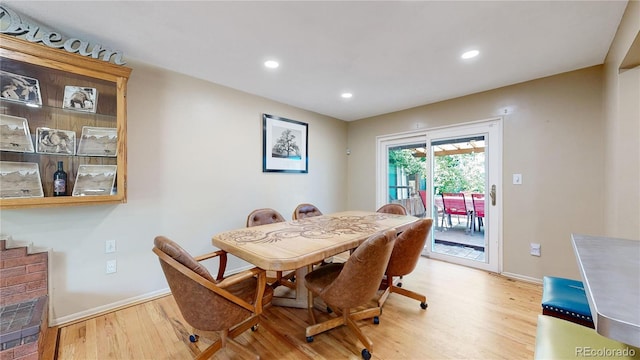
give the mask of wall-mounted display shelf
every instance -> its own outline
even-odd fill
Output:
[[[130,68],[54,49],[6,35],[0,35],[0,209],[16,208],[125,203],[127,182],[126,85],[131,72]],[[54,175],[61,160],[67,176],[66,196],[54,196]],[[77,178],[82,180],[82,189],[75,189]]]

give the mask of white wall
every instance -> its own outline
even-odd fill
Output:
[[[602,66],[597,66],[454,99],[349,123],[349,208],[375,209],[375,136],[413,130],[419,127],[424,129],[503,116],[503,188],[497,190],[503,204],[503,271],[512,275],[540,279],[545,275],[561,276],[580,279],[570,240],[571,233],[603,235],[603,212],[604,192],[602,124]],[[542,257],[529,256],[530,242],[541,243]],[[511,177],[513,173],[523,174],[523,185],[513,186]]]
[[[346,124],[340,121],[174,73],[131,63],[133,70],[128,89],[128,204],[118,205],[12,210],[1,210],[0,232],[12,236],[14,240],[30,242],[37,246],[52,248],[50,282],[53,325],[163,292],[167,286],[155,255],[151,252],[154,237],[160,234],[169,236],[195,255],[213,250],[210,240],[215,233],[245,226],[246,217],[252,209],[272,206],[288,219],[297,203],[312,202],[325,212],[346,210]],[[309,174],[262,173],[262,112],[309,123]],[[117,239],[116,255],[103,253],[106,239]],[[117,273],[105,275],[105,261],[113,258],[117,259]],[[248,264],[230,259],[229,270],[233,271]]]
[[[604,173],[606,177],[605,200],[606,231],[608,236],[640,240],[640,66],[627,70],[618,70],[625,56],[631,56],[631,47],[634,41],[640,38],[640,1],[630,1],[617,32],[605,62],[605,127],[603,135],[606,141]],[[640,49],[635,48],[636,63],[640,62]]]

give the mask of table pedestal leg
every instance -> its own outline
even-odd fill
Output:
[[[308,291],[304,284],[304,279],[305,275],[309,272],[309,267],[304,267],[296,270],[296,280],[295,278],[296,287],[295,294],[293,294],[293,291],[287,291],[282,294],[284,296],[278,296],[277,291],[272,300],[273,305],[290,307],[299,308],[308,308]]]

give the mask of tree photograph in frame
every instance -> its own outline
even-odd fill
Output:
[[[8,115],[0,114],[0,150],[5,151],[34,153],[34,148],[31,137],[27,119]]]
[[[42,106],[42,101],[39,83],[37,79],[15,74],[0,69],[0,97],[10,101],[21,102],[31,106]]]
[[[50,154],[71,155],[75,155],[75,151],[76,135],[74,131],[56,129],[52,129],[44,127],[38,127],[36,130],[36,137],[37,141],[36,150],[37,153]]]
[[[0,198],[21,198],[42,197],[44,196],[38,163],[0,161]]]
[[[63,108],[66,109],[95,113],[97,105],[97,95],[98,97],[97,89],[88,87],[72,86],[65,86],[63,104]]]
[[[267,114],[263,114],[263,172],[279,172],[302,173],[308,173],[308,124],[294,120],[279,117]]]

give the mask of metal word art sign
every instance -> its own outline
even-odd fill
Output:
[[[100,59],[110,63],[112,56],[115,64],[124,66],[123,55],[121,51],[115,51],[104,48],[99,44],[95,44],[89,51],[89,43],[85,41],[75,38],[69,38],[63,41],[62,35],[56,32],[42,30],[39,26],[22,21],[19,15],[15,12],[3,5],[0,5],[0,33],[17,36],[25,35],[25,40],[35,43],[41,43],[49,47],[59,49],[63,49],[71,53],[77,53],[83,56],[89,56],[95,59]]]

